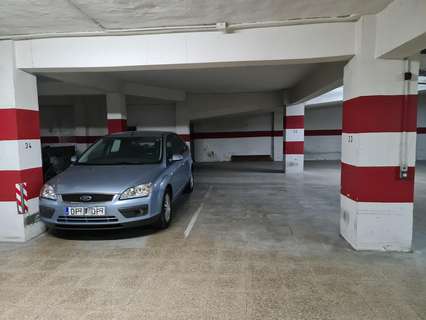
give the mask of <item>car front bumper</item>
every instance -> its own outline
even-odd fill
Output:
[[[40,198],[40,206],[39,210],[41,220],[49,227],[59,229],[77,229],[81,230],[94,229],[117,229],[152,224],[158,219],[160,211],[159,205],[158,207],[151,197],[122,200],[118,200],[118,194],[110,202],[67,202],[63,201],[60,195],[58,200],[52,200]],[[69,216],[67,207],[105,207],[105,216]]]

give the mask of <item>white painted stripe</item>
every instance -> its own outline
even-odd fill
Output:
[[[403,60],[368,59],[362,59],[355,57],[345,66],[344,75],[344,101],[349,100],[357,97],[364,96],[391,95],[404,95],[404,81],[403,77],[405,68]],[[410,94],[417,94],[417,80],[410,81]],[[411,70],[413,74],[418,74],[419,66],[419,62],[411,61]]]
[[[0,170],[23,170],[33,168],[42,167],[41,151],[41,145],[40,140],[32,140],[6,140],[0,141]]]
[[[22,105],[17,106],[11,105],[13,106],[7,105],[0,105],[0,109],[20,109],[24,110],[39,111],[39,106],[37,105],[21,106]]]
[[[377,166],[381,167],[386,166],[399,166],[401,163],[401,155],[400,151],[402,136],[400,132],[387,132],[383,133],[362,133],[352,134],[342,133],[342,162],[356,166],[372,167]],[[408,148],[407,161],[408,166],[415,166],[416,136],[416,132],[409,132],[407,135]]]
[[[45,227],[39,224],[31,227],[24,228],[24,218],[27,216],[38,212],[39,200],[37,196],[36,198],[30,199],[25,203],[28,205],[28,213],[24,215],[18,214],[17,205],[16,201],[0,201],[0,241],[11,241],[22,242],[33,237],[33,228],[42,229]]]
[[[305,105],[303,104],[296,104],[298,105],[294,105],[288,106],[286,108],[286,116],[299,116],[299,115],[303,116],[304,114]]]
[[[211,186],[209,186],[209,187],[203,198],[203,201],[209,198],[211,191],[213,187]]]
[[[190,130],[189,126],[183,125],[176,125],[176,129],[175,130],[176,134],[184,134],[184,135],[188,134],[188,135],[190,134]],[[157,130],[163,130],[161,129],[154,129]]]
[[[303,173],[304,167],[304,155],[290,154],[292,155],[284,155],[285,161],[285,172],[288,173]]]
[[[107,113],[107,120],[125,120],[127,119],[127,115],[126,114],[118,113]]]
[[[285,132],[285,141],[304,141],[304,129],[286,129]]]
[[[186,239],[189,235],[198,217],[204,206],[204,202],[210,195],[212,188],[212,186],[209,186],[209,187],[203,198],[202,202],[200,206],[196,211],[192,217],[187,227],[184,232],[184,236]]]
[[[363,202],[357,202],[341,194],[341,205],[340,230],[343,237],[355,248],[359,250],[379,250],[383,251],[390,250],[408,251],[411,249],[413,222],[413,203],[385,203]]]
[[[200,206],[194,214],[191,219],[187,227],[184,232],[184,236],[186,239],[189,235],[199,215],[203,208],[204,204],[201,204]]]

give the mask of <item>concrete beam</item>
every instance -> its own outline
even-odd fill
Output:
[[[401,59],[418,53],[426,47],[426,0],[393,0],[384,10],[377,14],[376,39],[376,57],[380,58],[397,59]]]
[[[118,93],[122,92],[122,86],[121,82],[111,77],[107,77],[104,75],[93,73],[74,73],[70,72],[68,73],[49,73],[43,74],[44,76],[61,81],[67,84],[71,84],[87,88],[105,93],[112,92]]]
[[[343,69],[346,62],[335,62],[321,65],[300,81],[293,87],[286,91],[287,97],[287,103],[292,104],[296,104],[305,102],[309,100],[336,88],[343,84]]]
[[[136,83],[121,82],[111,77],[95,73],[70,73],[51,73],[43,74],[44,76],[61,81],[62,82],[41,82],[38,87],[39,91],[39,95],[86,95],[112,93],[121,93],[127,95],[146,97],[174,101],[184,101],[186,96],[185,92],[181,90],[178,90],[144,85]]]
[[[342,22],[287,26],[240,30],[232,33],[213,32],[196,32],[123,36],[59,38],[23,40],[15,41],[16,61],[17,67],[32,72],[58,72],[87,70],[94,71],[111,71],[182,68],[198,68],[203,67],[279,64],[290,63],[335,61],[348,60],[355,53],[355,22]]]
[[[186,113],[185,117],[190,120],[196,120],[220,117],[232,115],[253,113],[262,112],[272,112],[278,109],[282,110],[283,104],[281,91],[277,91],[275,92],[241,93],[220,94],[188,94],[185,103],[177,104],[177,108],[185,108]]]
[[[37,86],[38,96],[53,96],[76,95],[97,95],[104,93],[100,91],[84,87],[77,86],[72,84],[61,82],[38,82]]]
[[[149,86],[144,85],[136,83],[124,83],[122,92],[127,95],[139,96],[174,101],[184,101],[186,97],[185,91],[165,88]]]

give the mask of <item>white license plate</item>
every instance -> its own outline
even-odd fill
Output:
[[[68,206],[67,211],[68,216],[105,216],[105,207],[69,207]]]

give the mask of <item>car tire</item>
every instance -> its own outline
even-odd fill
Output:
[[[192,170],[191,169],[191,174],[190,179],[187,184],[185,188],[185,193],[192,193],[194,189],[194,179]]]
[[[158,226],[160,229],[164,229],[168,228],[171,222],[172,218],[172,202],[171,195],[170,191],[167,190],[164,195],[161,207],[161,212],[159,217]]]

